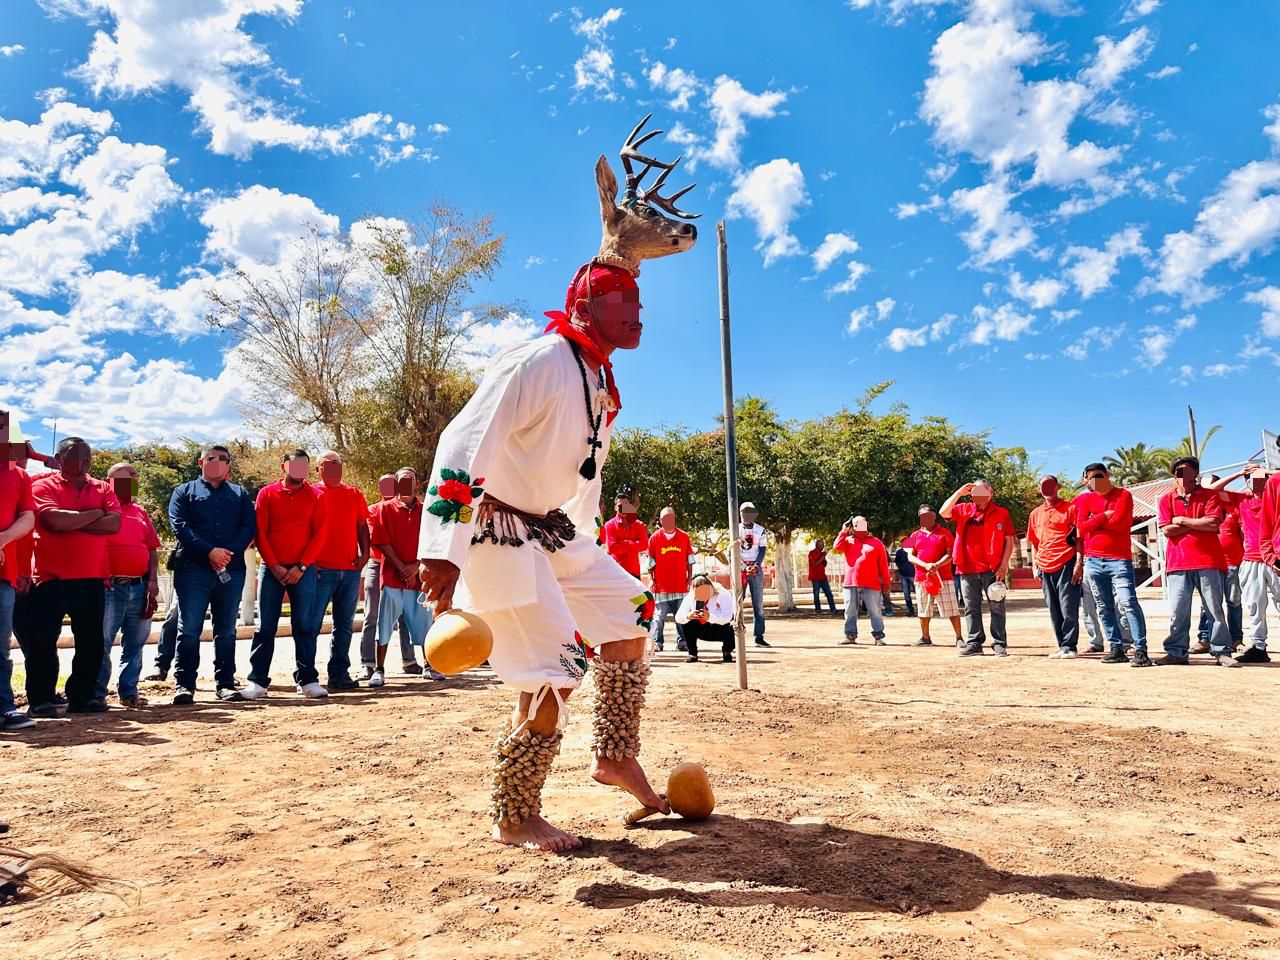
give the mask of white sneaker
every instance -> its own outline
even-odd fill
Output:
[[[1069,648],[1064,647],[1047,657],[1050,659],[1072,659],[1077,658],[1077,652]]]
[[[433,668],[429,667],[426,670],[426,674],[429,679],[435,681],[441,681],[449,679],[445,674],[441,673]]]
[[[383,670],[379,669],[375,669],[369,679],[368,684],[369,687],[382,687],[385,683],[385,678]]]
[[[266,698],[268,694],[268,688],[250,680],[240,692],[242,697],[246,700],[254,700]]]
[[[306,684],[297,686],[297,692],[310,699],[319,699],[328,697],[328,690],[317,682],[313,682]]]
[[[373,667],[367,664],[362,664],[358,673],[356,679],[360,681],[368,681],[371,677],[374,671]]]

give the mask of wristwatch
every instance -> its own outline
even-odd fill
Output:
[[[306,572],[308,568],[308,565],[299,563],[298,566],[301,572]]]

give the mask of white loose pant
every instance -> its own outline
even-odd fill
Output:
[[[1243,610],[1245,639],[1252,646],[1265,651],[1268,632],[1267,621],[1268,600],[1280,612],[1280,574],[1272,567],[1263,562],[1246,560],[1241,563],[1239,577]]]

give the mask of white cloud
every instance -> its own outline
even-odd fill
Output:
[[[946,203],[940,195],[934,194],[926,203],[900,202],[895,209],[895,215],[897,219],[906,219],[914,217],[922,213],[942,208]]]
[[[875,305],[876,311],[876,319],[877,323],[884,322],[892,313],[896,305],[896,301],[890,297],[886,297],[876,301]]]
[[[491,357],[502,349],[529,340],[541,334],[543,326],[532,318],[511,311],[499,321],[474,326],[467,331],[466,340],[462,347],[462,360],[478,372],[482,371]]]
[[[199,219],[209,230],[205,245],[206,255],[235,264],[246,262],[274,263],[313,226],[322,234],[335,233],[339,226],[339,219],[321,209],[310,198],[255,184],[233,196],[217,200],[209,205]]]
[[[530,255],[524,262],[524,269],[530,269],[542,265],[546,261],[542,256]]]
[[[1020,314],[1012,303],[1006,303],[993,310],[981,304],[973,308],[972,315],[975,322],[967,337],[968,342],[977,345],[988,345],[994,340],[1014,341],[1030,330],[1035,317],[1030,314]]]
[[[974,188],[956,190],[951,195],[949,201],[952,208],[973,217],[973,225],[962,234],[962,239],[974,255],[975,262],[981,267],[1009,258],[1030,246],[1035,240],[1035,233],[1027,219],[1010,208],[1013,195],[1004,181],[993,181]]]
[[[1145,75],[1150,79],[1155,80],[1159,80],[1174,76],[1181,72],[1181,67],[1174,65],[1167,65],[1157,70],[1149,72]]]
[[[1050,315],[1055,325],[1059,325],[1068,322],[1081,314],[1079,309],[1074,308],[1065,310],[1051,310]]]
[[[1104,36],[1097,37],[1098,49],[1090,66],[1082,72],[1081,78],[1088,86],[1099,89],[1108,89],[1114,86],[1123,75],[1146,59],[1154,47],[1154,42],[1147,27],[1143,26],[1136,29],[1123,39],[1118,42]]]
[[[1130,225],[1108,238],[1102,249],[1079,246],[1069,246],[1060,261],[1066,268],[1066,274],[1085,300],[1110,287],[1112,280],[1117,272],[1120,259],[1129,256],[1146,256],[1149,252],[1142,242],[1142,228]]]
[[[608,8],[600,17],[580,19],[573,27],[573,32],[586,37],[590,40],[599,43],[603,42],[608,39],[607,32],[608,27],[620,20],[624,13],[623,7]]]
[[[1160,7],[1162,0],[1131,0],[1122,18],[1122,22],[1128,23],[1149,15]]]
[[[1051,277],[1042,277],[1030,283],[1025,282],[1019,272],[1015,271],[1010,275],[1008,290],[1012,296],[1029,304],[1037,310],[1052,306],[1059,298],[1066,288],[1063,283]]]
[[[1280,337],[1280,287],[1274,286],[1268,286],[1256,291],[1250,292],[1244,296],[1244,302],[1256,304],[1262,307],[1261,330],[1263,336],[1270,338]]]
[[[109,20],[112,30],[97,29],[87,60],[75,72],[97,95],[132,96],[150,94],[172,87],[185,91],[200,128],[209,134],[212,151],[245,159],[259,146],[284,146],[299,150],[340,153],[349,152],[358,140],[379,135],[391,118],[375,113],[331,127],[298,123],[293,112],[261,91],[267,80],[295,84],[275,67],[268,51],[241,27],[250,16],[271,16],[291,23],[299,14],[304,0],[203,0],[199,3],[158,3],[153,0],[45,0],[45,6],[95,22]]]
[[[1272,149],[1280,152],[1280,103],[1268,107],[1263,111],[1265,116],[1273,122],[1264,128],[1264,133],[1268,138],[1272,140]]]
[[[845,279],[829,287],[824,291],[826,296],[830,296],[855,292],[861,280],[870,270],[869,266],[858,261],[851,260],[846,263],[848,273]]]
[[[691,100],[703,87],[696,75],[679,68],[669,68],[663,63],[659,61],[652,66],[647,75],[651,87],[671,95],[668,106],[677,111],[688,111]]]
[[[952,325],[957,318],[954,314],[946,314],[934,323],[914,328],[898,327],[893,328],[885,339],[885,345],[895,352],[901,352],[909,348],[925,346],[927,343],[940,341],[950,330]]]
[[[815,274],[825,272],[839,257],[855,253],[860,249],[860,245],[851,235],[840,232],[827,234],[819,247],[813,252],[812,257]]]
[[[1124,323],[1114,326],[1105,327],[1099,326],[1092,326],[1087,329],[1066,346],[1063,352],[1068,358],[1079,361],[1083,361],[1088,357],[1091,347],[1096,346],[1103,350],[1109,350],[1121,337],[1126,329]]]
[[[766,268],[781,257],[803,253],[800,243],[790,232],[790,226],[800,209],[808,204],[804,175],[799,164],[784,158],[769,161],[735,177],[735,189],[726,202],[726,216],[732,219],[745,216],[754,220],[759,241],[756,249],[762,251]]]
[[[846,327],[846,332],[851,335],[857,334],[861,329],[867,319],[870,308],[864,305],[855,309],[850,313],[848,323]]]
[[[1142,328],[1137,346],[1139,351],[1138,362],[1148,369],[1154,368],[1164,363],[1174,343],[1182,333],[1196,326],[1196,317],[1186,316],[1176,321],[1172,327],[1151,325]]]
[[[1218,378],[1230,376],[1234,374],[1242,372],[1246,369],[1244,365],[1234,365],[1222,362],[1204,366],[1201,372],[1201,377]]]
[[[447,125],[439,122],[428,124],[427,131],[437,137],[442,136],[451,132],[451,128]]]
[[[778,115],[780,108],[787,98],[787,94],[779,91],[767,91],[757,94],[746,90],[738,80],[722,74],[714,82],[707,103],[714,130],[710,145],[706,144],[704,138],[680,124],[673,127],[667,138],[684,146],[691,170],[703,161],[723,170],[736,171],[741,165],[741,142],[746,133],[748,119],[769,119]]]
[[[926,177],[935,184],[939,184],[951,178],[958,170],[958,165],[953,163],[940,162],[926,170]]]
[[[587,43],[581,55],[574,63],[574,88],[580,95],[589,94],[601,100],[612,101],[618,99],[613,87],[616,74],[612,50],[608,45],[609,37],[608,28],[619,20],[625,14],[621,7],[608,8],[600,17],[580,19],[573,26],[573,33],[586,37]]]
[[[0,45],[0,58],[12,58],[25,52],[25,46],[21,44],[10,44],[8,45]]]

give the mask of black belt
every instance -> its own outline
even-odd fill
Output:
[[[140,576],[134,577],[112,576],[109,581],[113,584],[134,584],[143,582],[144,578]]]

